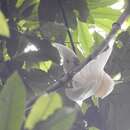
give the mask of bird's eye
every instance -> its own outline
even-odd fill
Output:
[[[70,63],[70,62],[67,58],[66,63]]]

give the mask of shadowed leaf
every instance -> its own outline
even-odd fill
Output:
[[[25,126],[26,128],[31,129],[40,121],[43,120],[45,120],[51,115],[58,109],[62,107],[62,102],[60,96],[56,93],[51,93],[53,94],[45,95],[41,96],[36,102],[33,107],[27,119]]]
[[[24,85],[23,84],[18,74],[16,73],[14,73],[7,81],[7,82],[4,87],[0,94],[0,130],[20,130],[20,126],[23,120],[24,112],[25,95]]]

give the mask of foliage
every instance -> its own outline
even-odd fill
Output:
[[[119,0],[53,0],[1,0],[0,3],[0,77],[1,81],[0,94],[0,130],[24,130],[25,128],[31,130],[40,130],[44,129],[49,130],[67,130],[72,129],[78,117],[81,121],[83,119],[76,115],[79,113],[71,101],[68,100],[64,94],[63,90],[58,90],[57,93],[53,92],[47,95],[44,92],[64,74],[62,67],[60,65],[60,57],[57,49],[53,45],[54,42],[63,43],[72,48],[68,34],[68,30],[71,32],[78,57],[82,60],[88,56],[94,49],[103,40],[105,35],[110,31],[112,25],[121,14],[121,9],[117,10],[110,7]],[[40,95],[45,94],[40,96],[31,108],[30,113],[26,113],[25,102],[25,97],[27,103],[35,95]],[[117,40],[124,42],[129,42],[125,40],[126,32],[120,34]],[[84,114],[87,113],[90,104],[85,104],[82,109]],[[98,99],[93,98],[95,105],[99,105]],[[29,46],[34,46],[27,51],[25,51]],[[129,27],[129,19],[125,24]],[[91,126],[90,130],[95,130],[97,129]],[[127,38],[130,36],[128,28]],[[69,27],[66,26],[66,19]],[[26,89],[26,97],[25,94],[25,87]],[[83,124],[79,123],[80,127]]]
[[[1,92],[0,97],[0,128],[2,130],[16,130],[20,129],[20,125],[22,124],[24,116],[24,112],[25,96],[25,89],[23,84],[18,74],[16,72],[8,79],[6,84]]]
[[[32,109],[27,119],[25,126],[26,128],[31,129],[35,126],[36,123],[42,120],[44,120],[48,119],[48,117],[56,111],[56,110],[61,108],[62,106],[62,101],[58,94],[54,93],[53,94],[47,95],[46,94],[42,96],[37,100]]]
[[[92,127],[88,129],[91,130],[100,130],[94,127]]]
[[[1,18],[0,23],[1,28],[0,31],[0,35],[7,36],[8,38],[10,34],[9,33],[8,25],[6,21],[5,17],[2,12],[1,10],[0,12],[0,20]]]

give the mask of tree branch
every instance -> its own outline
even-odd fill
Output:
[[[116,36],[117,32],[120,30],[122,25],[127,18],[128,18],[129,14],[129,10],[127,7],[124,12],[121,15],[117,21],[112,25],[112,29],[111,30],[100,46],[87,58],[86,59],[86,60],[76,67],[72,69],[72,71],[66,74],[53,84],[46,90],[46,93],[49,93],[57,90],[58,89],[63,87],[64,85],[65,84],[71,80],[75,74],[81,70],[86,64],[88,64],[89,61],[96,57],[99,53],[100,52],[105,48],[107,47],[109,42],[112,38]],[[37,97],[34,97],[30,100],[27,102],[26,107],[27,108],[29,108],[31,104],[32,105],[34,103],[39,96],[35,96]]]

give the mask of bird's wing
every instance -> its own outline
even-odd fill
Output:
[[[98,89],[95,93],[95,96],[102,98],[106,97],[108,95],[112,92],[114,85],[115,84],[112,78],[111,78],[105,71],[102,78],[102,81]]]

